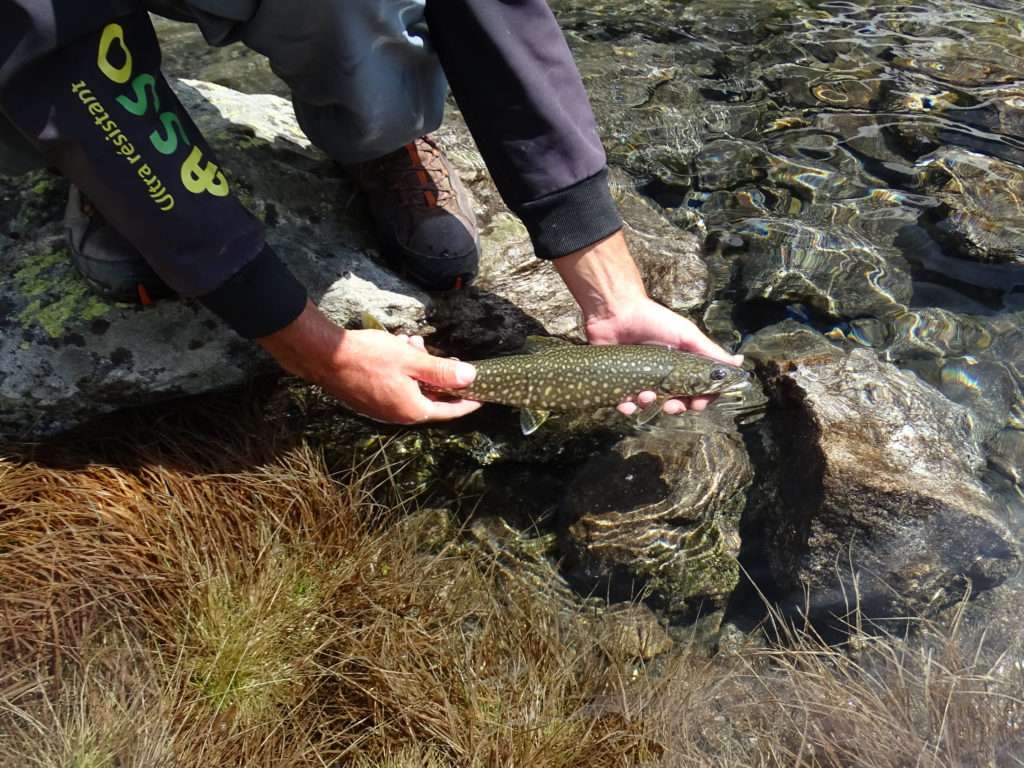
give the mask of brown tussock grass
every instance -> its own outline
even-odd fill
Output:
[[[324,765],[357,758],[369,764],[524,765],[623,765],[646,749],[643,735],[616,718],[585,712],[586,703],[616,670],[582,631],[539,600],[501,594],[491,563],[463,555],[454,542],[426,548],[438,536],[377,503],[374,490],[390,476],[389,468],[358,468],[336,478],[308,444],[253,440],[243,427],[167,434],[103,446],[100,462],[66,462],[65,467],[23,458],[0,462],[0,765]]]
[[[811,631],[773,619],[775,643],[713,658],[680,652],[656,674],[608,650],[598,631],[527,590],[508,589],[493,558],[461,547],[457,538],[393,491],[394,468],[379,462],[332,472],[316,449],[263,423],[260,415],[216,401],[213,406],[177,410],[155,426],[140,415],[102,439],[0,461],[0,766],[107,768],[127,766],[392,766],[402,768],[465,766],[869,766],[1023,766],[1021,644],[999,655],[965,638],[958,618],[947,627],[921,622],[913,638],[866,631],[854,620],[848,647],[829,646]]]

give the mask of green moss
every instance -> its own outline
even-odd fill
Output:
[[[69,255],[66,250],[61,249],[31,258],[14,276],[17,291],[32,301],[18,314],[18,319],[23,328],[39,325],[52,339],[63,336],[67,328],[102,317],[109,312],[112,306],[91,293],[86,282],[69,267]]]
[[[244,207],[259,219],[265,223],[266,215],[265,205],[254,194],[249,187],[229,176],[229,182],[235,196]]]

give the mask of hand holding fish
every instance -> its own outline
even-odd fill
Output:
[[[420,382],[434,388],[459,389],[472,383],[475,377],[473,365],[427,354],[419,337],[396,336],[381,330],[345,330],[337,327],[310,302],[299,318],[283,330],[258,341],[286,370],[320,386],[358,413],[380,421],[409,424],[458,418],[478,409],[482,403],[465,400],[440,399],[431,391],[421,391]]]
[[[742,365],[742,355],[731,355],[704,335],[691,321],[675,313],[650,299],[644,299],[628,310],[614,316],[589,321],[586,328],[589,341],[593,344],[657,344],[700,355],[734,366]],[[676,414],[688,410],[701,411],[714,399],[715,395],[703,395],[685,398],[676,398],[665,401],[663,411],[668,414]],[[657,396],[654,391],[644,391],[620,404],[618,409],[626,415],[631,415],[642,407],[654,402]]]
[[[731,355],[702,333],[694,323],[659,304],[648,297],[638,270],[620,231],[584,250],[556,260],[555,265],[582,309],[588,341],[595,345],[618,344],[657,344],[700,355],[738,367],[744,359],[739,355]],[[664,413],[674,414],[689,410],[701,411],[714,399],[714,395],[667,399],[663,404]],[[658,399],[655,391],[642,391],[628,398],[618,406],[619,411],[628,416]]]

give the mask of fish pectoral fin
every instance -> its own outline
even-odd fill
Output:
[[[363,329],[387,330],[382,323],[370,311],[366,310],[361,313],[361,325]]]
[[[530,335],[526,339],[519,353],[520,354],[535,354],[566,346],[573,346],[571,342],[565,340],[557,337],[548,336]]]
[[[658,416],[662,409],[663,400],[659,398],[646,406],[637,413],[637,424],[642,426],[648,423]]]
[[[534,409],[522,409],[520,412],[520,421],[522,433],[527,436],[533,433],[546,421],[551,411]]]

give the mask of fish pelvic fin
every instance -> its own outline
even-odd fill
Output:
[[[663,400],[660,398],[641,409],[637,415],[637,424],[641,426],[650,422],[658,416],[662,410]]]
[[[533,434],[546,421],[551,411],[535,409],[522,409],[520,412],[520,423],[523,435],[527,436]]]
[[[363,329],[387,330],[380,321],[370,311],[364,310],[361,314],[361,325]]]

